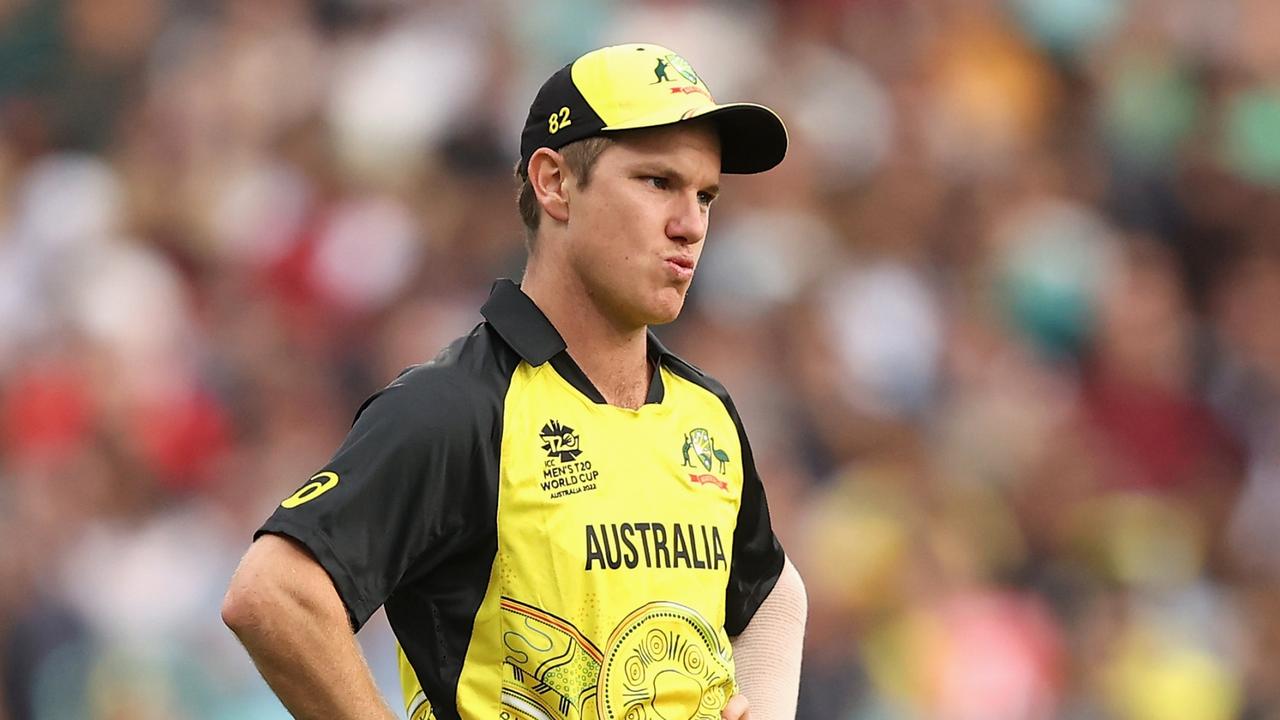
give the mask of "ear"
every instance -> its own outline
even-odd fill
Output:
[[[548,148],[538,148],[530,158],[528,170],[529,181],[539,204],[550,217],[561,223],[567,222],[569,218],[567,184],[571,175],[561,154]]]

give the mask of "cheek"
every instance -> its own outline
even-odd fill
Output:
[[[630,272],[635,254],[628,246],[617,225],[608,218],[601,217],[598,222],[582,229],[586,231],[580,238],[570,259],[578,275],[598,293],[615,293]]]
[[[622,268],[641,261],[646,254],[650,237],[656,232],[663,232],[660,225],[655,226],[657,213],[650,210],[640,203],[628,202],[626,197],[601,208],[593,224],[595,235],[588,240],[592,245],[592,252],[598,262],[612,268]]]

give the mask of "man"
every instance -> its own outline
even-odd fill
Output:
[[[721,172],[752,173],[776,166],[786,151],[786,131],[774,112],[756,104],[717,105],[689,63],[658,45],[623,45],[590,52],[554,74],[537,93],[522,136],[519,204],[528,232],[529,260],[521,286],[500,280],[481,311],[486,320],[427,364],[409,370],[363,405],[350,433],[329,464],[283,503],[260,530],[231,582],[222,613],[283,703],[299,718],[389,718],[352,634],[382,604],[398,639],[406,710],[411,719],[717,718],[771,720],[794,716],[805,608],[804,587],[772,532],[763,491],[739,417],[722,386],[663,347],[647,327],[676,319],[693,276]],[[668,64],[679,76],[654,87],[647,78]]]

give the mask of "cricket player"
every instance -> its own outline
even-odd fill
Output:
[[[425,364],[411,368],[364,403],[337,453],[266,519],[232,580],[221,612],[277,695],[296,718],[388,719],[397,715],[383,703],[353,634],[382,606],[397,637],[405,713],[413,720],[793,719],[806,607],[803,583],[776,538],[746,432],[728,393],[716,380],[665,348],[648,329],[678,317],[697,267],[721,174],[765,172],[784,159],[786,128],[773,110],[752,103],[718,104],[691,65],[668,48],[632,43],[589,52],[550,76],[534,99],[521,138],[519,209],[527,229],[528,264],[520,284],[500,279],[480,311],[484,321]]]

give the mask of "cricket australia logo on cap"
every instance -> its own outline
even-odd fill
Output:
[[[691,82],[697,84],[701,82],[700,78],[689,63],[682,57],[674,53],[667,56],[670,63],[679,73]]]
[[[590,459],[579,459],[583,452],[578,434],[572,428],[553,419],[545,423],[538,436],[543,442],[540,447],[546,454],[540,487],[553,499],[564,497],[596,489],[596,482],[600,471],[593,469]]]
[[[690,457],[697,460],[706,473],[689,473],[689,479],[692,484],[711,485],[727,490],[727,482],[711,472],[715,468],[721,474],[726,473],[730,457],[725,451],[716,447],[714,439],[705,428],[696,428],[686,433],[682,448],[683,466],[697,469]]]
[[[682,57],[674,53],[657,57],[654,72],[657,78],[652,85],[661,82],[677,82],[678,78],[670,76],[672,68],[687,81],[696,84],[701,82],[699,77],[690,64]]]

